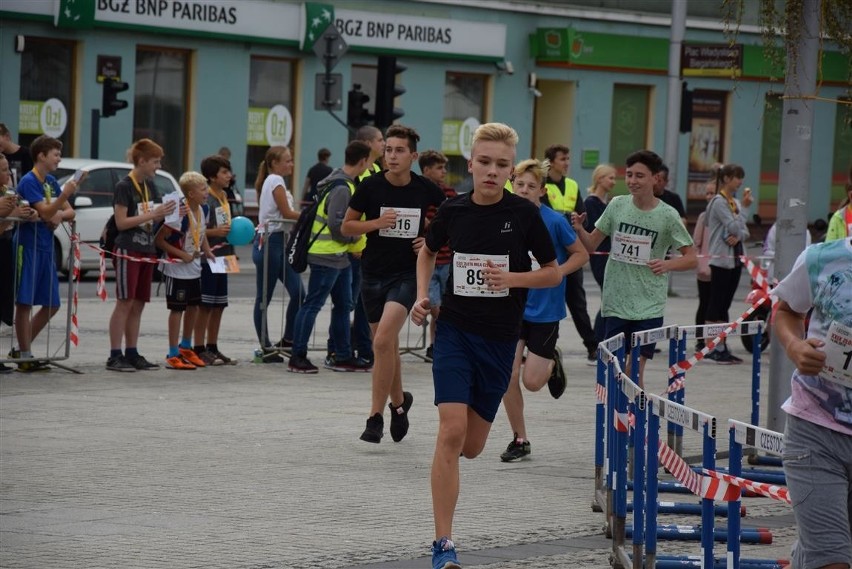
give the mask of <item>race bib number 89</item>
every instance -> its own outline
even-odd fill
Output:
[[[421,210],[417,208],[400,208],[380,207],[380,215],[382,215],[388,210],[393,209],[397,215],[395,226],[388,228],[379,230],[379,235],[385,237],[415,239],[418,235],[420,222]]]
[[[460,296],[475,297],[504,297],[509,295],[509,288],[501,290],[488,290],[483,271],[487,266],[487,262],[491,261],[494,266],[505,271],[509,271],[509,260],[508,255],[465,254],[456,252],[453,259],[453,293]]]

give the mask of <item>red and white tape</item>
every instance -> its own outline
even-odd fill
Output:
[[[791,504],[789,492],[786,487],[765,483],[755,482],[742,478],[708,469],[703,469],[704,474],[713,479],[719,480],[739,489],[745,489],[760,495]]]
[[[77,284],[79,281],[81,273],[81,266],[80,239],[79,234],[74,234],[71,239],[73,249],[72,290],[73,288],[71,319],[71,323],[69,335],[69,340],[73,346],[79,346],[79,326],[77,314],[78,306],[78,291]]]
[[[688,359],[678,362],[669,368],[669,379],[687,371],[693,367],[707,355],[714,350],[717,345],[754,313],[756,309],[770,298],[768,294],[761,297],[738,318],[733,322],[715,338],[705,341],[705,347]],[[751,277],[765,292],[769,293],[769,284],[762,270],[750,259],[744,256],[741,259]],[[665,393],[671,393],[679,390],[684,386],[685,377],[680,377],[670,385]]]

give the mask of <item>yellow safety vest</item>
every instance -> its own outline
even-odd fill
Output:
[[[511,180],[507,180],[505,184],[504,185],[504,189],[508,190],[509,192],[514,193],[513,188],[513,186]]]
[[[357,181],[359,183],[368,177],[375,173],[378,173],[382,171],[380,166],[376,163],[374,163],[370,166],[363,172],[358,176]]]
[[[320,202],[317,211],[311,230],[311,240],[315,240],[309,249],[309,253],[314,254],[327,255],[347,253],[351,244],[341,243],[333,239],[328,223],[327,213],[326,209],[327,205],[327,201],[331,191],[327,191]],[[355,185],[351,182],[347,180],[347,184],[350,191],[350,195],[354,193],[355,189]]]
[[[358,240],[348,246],[348,252],[353,253],[361,253],[366,247],[367,239],[366,235],[361,235]],[[373,174],[381,172],[381,167],[376,163],[374,163],[358,176],[357,181],[359,183]],[[361,221],[365,220],[365,215],[361,215]]]
[[[565,186],[566,190],[564,196],[557,185],[553,183],[545,183],[548,200],[553,210],[564,214],[575,211],[577,202],[579,195],[579,191],[577,182],[571,179],[565,178]]]

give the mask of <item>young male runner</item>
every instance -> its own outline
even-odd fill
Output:
[[[556,286],[551,288],[531,290],[528,295],[521,325],[520,338],[516,347],[509,387],[503,398],[503,404],[514,435],[506,450],[501,455],[501,461],[508,462],[519,460],[531,453],[531,446],[527,436],[524,415],[524,403],[521,387],[521,367],[524,360],[524,349],[528,352],[523,368],[523,385],[529,391],[537,393],[546,383],[552,396],[557,399],[564,393],[566,384],[561,351],[556,346],[559,334],[559,322],[566,317],[565,296],[565,278]],[[565,218],[546,206],[541,208],[541,199],[546,191],[543,182],[547,173],[547,165],[532,158],[518,164],[514,169],[513,188],[514,193],[528,200],[538,208],[547,228],[555,249],[560,274],[564,276],[582,268],[590,257]]]
[[[595,225],[595,229],[590,234],[583,228],[584,214],[572,216],[575,231],[588,251],[592,253],[607,236],[612,238],[612,247],[606,268],[602,297],[602,314],[606,319],[606,339],[624,331],[626,341],[630,343],[632,333],[662,327],[668,288],[668,272],[690,270],[698,266],[691,236],[682,223],[676,210],[654,196],[654,184],[663,164],[662,159],[654,152],[642,150],[630,154],[626,160],[626,181],[630,194],[613,198]],[[641,347],[639,381],[642,386],[642,375],[647,359],[653,359],[654,344]],[[666,252],[673,247],[680,251],[681,257],[666,259]]]
[[[399,352],[399,333],[414,302],[416,290],[416,256],[423,243],[426,213],[429,207],[441,205],[445,198],[443,192],[431,182],[410,170],[417,157],[416,146],[420,136],[410,127],[392,125],[386,133],[385,158],[386,171],[367,177],[357,188],[351,200],[341,228],[342,235],[349,236],[368,235],[361,266],[362,273],[361,294],[373,336],[374,364],[372,382],[372,405],[365,429],[360,438],[366,442],[379,443],[383,435],[383,409],[390,396],[391,425],[390,430],[394,442],[400,442],[407,433],[409,425],[407,413],[413,401],[412,395],[402,390],[401,367]]]
[[[433,379],[439,416],[439,426],[431,475],[435,538],[432,544],[433,569],[456,569],[460,567],[452,540],[452,523],[459,492],[459,456],[474,458],[482,451],[501,400],[508,386],[528,288],[554,287],[562,280],[551,239],[537,208],[527,200],[505,190],[504,186],[512,170],[518,138],[516,132],[506,124],[488,123],[476,128],[468,170],[473,176],[473,191],[447,201],[437,212],[417,259],[417,301],[412,310],[412,321],[419,326],[430,312],[428,290],[438,250],[448,243],[453,253],[451,276],[439,316],[434,347]],[[537,259],[541,267],[533,272],[530,254]]]

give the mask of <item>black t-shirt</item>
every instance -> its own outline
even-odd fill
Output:
[[[126,249],[130,251],[154,255],[156,251],[154,225],[152,220],[141,225],[118,232],[115,243],[116,248]],[[143,196],[136,190],[131,178],[127,176],[116,184],[113,205],[122,205],[127,207],[127,217],[134,217],[139,215],[140,210],[144,210],[146,206],[142,206]],[[153,207],[154,187],[152,181],[147,181],[149,203],[147,207]],[[145,186],[141,183],[139,188],[144,190]]]
[[[3,153],[9,163],[14,185],[16,186],[22,177],[33,169],[34,166],[29,149],[24,146],[20,146],[18,150],[11,154]]]
[[[585,199],[584,204],[587,216],[583,225],[585,230],[590,233],[594,230],[596,221],[602,216],[607,205],[600,198],[595,195],[590,195]],[[590,255],[590,266],[594,277],[597,283],[602,286],[605,268],[608,260],[608,255]],[[595,251],[600,252],[609,252],[611,249],[611,240],[607,235]]]
[[[333,168],[322,162],[318,162],[309,169],[306,175],[310,182],[310,189],[308,195],[303,197],[304,200],[309,201],[316,199],[317,193],[317,184],[333,172]]]
[[[385,177],[386,173],[375,174],[367,178],[359,184],[349,204],[350,208],[364,214],[367,221],[380,218],[383,206],[396,209],[398,214],[397,225],[389,230],[367,232],[367,244],[362,256],[362,274],[374,277],[381,277],[416,272],[416,257],[412,248],[412,241],[415,237],[423,235],[426,214],[430,206],[438,206],[446,199],[443,191],[431,181],[412,172],[409,184],[405,186],[394,186]],[[388,232],[399,236],[386,236]]]
[[[443,298],[439,318],[446,320],[464,331],[497,341],[512,341],[517,339],[527,296],[527,289],[513,287],[505,297],[483,297],[454,295],[453,267],[456,255],[461,253],[484,255],[508,255],[510,272],[527,272],[531,270],[530,252],[543,265],[556,259],[553,243],[537,207],[527,200],[504,190],[502,200],[495,205],[483,206],[473,203],[471,193],[452,198],[441,206],[429,227],[425,243],[431,251],[437,251],[448,242],[453,255],[447,289]]]
[[[232,209],[230,217],[227,215],[221,203],[211,190],[206,203],[207,209],[207,219],[206,228],[213,229],[230,222],[234,215]],[[223,256],[235,254],[234,247],[228,243],[226,236],[218,237],[211,236],[207,233],[208,243],[211,248],[217,245],[223,245],[214,251],[215,256]],[[227,199],[227,190],[224,190],[226,201]],[[233,207],[232,206],[229,199],[229,210]]]
[[[659,196],[659,199],[676,210],[681,218],[685,218],[686,216],[685,210],[681,199],[679,195],[673,192],[664,189],[662,195]]]

